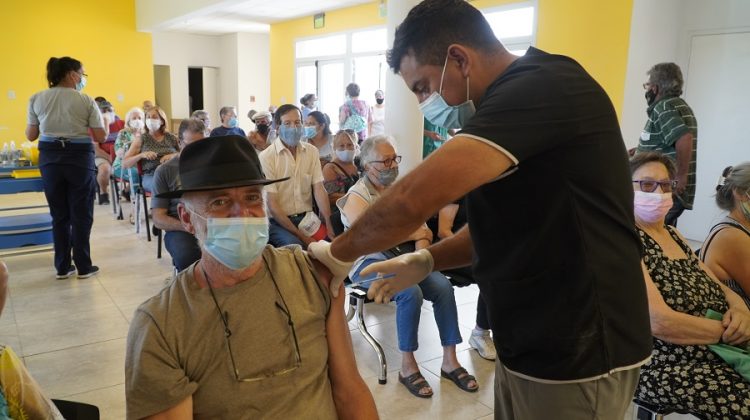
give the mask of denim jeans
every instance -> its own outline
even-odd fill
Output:
[[[149,193],[153,192],[154,184],[154,173],[150,173],[146,174],[143,174],[142,181],[143,188]]]
[[[305,248],[305,244],[294,234],[288,231],[272,218],[269,219],[269,243],[275,247],[280,247],[292,244],[297,244]],[[303,217],[290,217],[290,219],[295,226],[299,224]]]
[[[393,299],[396,303],[396,323],[400,352],[415,352],[418,348],[418,330],[423,299],[433,302],[433,312],[438,328],[442,346],[456,345],[462,342],[458,324],[456,303],[452,284],[441,272],[433,272],[416,285],[403,290],[395,295]],[[357,268],[351,280],[355,282],[360,281],[359,272],[370,264],[383,260],[368,258]],[[363,287],[369,287],[366,283]]]
[[[195,236],[187,232],[179,231],[166,231],[164,234],[164,246],[172,257],[173,263],[178,272],[182,271],[193,263],[201,258],[201,249]]]

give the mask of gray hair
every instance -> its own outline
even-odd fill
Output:
[[[145,114],[143,110],[141,108],[137,107],[132,107],[127,113],[125,117],[125,122],[126,128],[129,128],[128,124],[134,115],[138,115],[142,118],[140,119],[145,121]]]
[[[649,77],[649,84],[657,86],[662,97],[675,97],[679,96],[683,93],[682,89],[684,80],[680,67],[674,63],[660,63],[653,66],[647,73]]]
[[[360,162],[362,167],[377,159],[377,153],[375,149],[378,144],[390,144],[395,150],[395,141],[391,136],[385,135],[375,135],[364,140],[360,146]]]
[[[209,117],[209,115],[207,111],[205,110],[195,110],[191,115],[192,118],[197,118],[202,119],[205,117]]]
[[[219,114],[221,119],[222,118],[227,114],[230,112],[235,112],[236,115],[236,107],[232,106],[224,106],[220,109]]]
[[[750,162],[744,162],[734,166],[725,168],[716,189],[716,202],[718,207],[724,210],[729,211],[733,210],[736,204],[734,196],[734,192],[743,193],[748,193],[750,190]]]

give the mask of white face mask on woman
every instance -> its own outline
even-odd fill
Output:
[[[146,124],[150,132],[158,131],[161,128],[162,124],[160,119],[147,119]]]
[[[131,128],[135,130],[142,130],[144,126],[144,122],[142,120],[138,119],[133,119],[128,122],[128,126]]]

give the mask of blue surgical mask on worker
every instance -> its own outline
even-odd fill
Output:
[[[448,105],[442,95],[443,82],[447,66],[448,57],[447,55],[442,72],[441,77],[439,92],[434,92],[424,101],[419,106],[426,119],[435,125],[449,129],[460,129],[466,125],[476,111],[474,104],[469,95],[469,78],[466,79],[467,87],[467,99],[464,103],[454,106]]]
[[[287,146],[294,147],[298,145],[304,133],[303,127],[286,126],[282,125],[279,130],[279,134],[281,139]]]
[[[227,125],[231,128],[237,127],[238,123],[238,121],[236,117],[232,117],[228,120]]]
[[[85,88],[86,84],[87,84],[87,80],[86,76],[82,75],[78,83],[76,84],[75,89],[78,91],[80,91]]]
[[[305,127],[304,128],[304,137],[310,139],[314,138],[317,134],[317,130],[316,127],[312,126],[307,126]]]
[[[210,255],[225,266],[233,270],[241,270],[250,266],[262,253],[268,241],[269,231],[268,217],[252,217],[206,218],[189,209],[192,214],[206,221],[206,238],[203,244],[203,249]]]

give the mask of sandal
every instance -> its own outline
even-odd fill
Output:
[[[469,392],[474,392],[478,391],[479,387],[475,377],[467,372],[465,368],[459,367],[449,373],[441,369],[441,376],[445,378],[449,379],[453,382],[462,390]],[[472,389],[467,385],[470,381],[474,381],[476,385]]]
[[[419,371],[407,377],[403,377],[399,371],[398,378],[401,383],[408,389],[410,393],[417,397],[422,398],[430,398],[434,395],[432,391],[428,394],[423,394],[419,392],[423,389],[430,387],[428,383]]]

